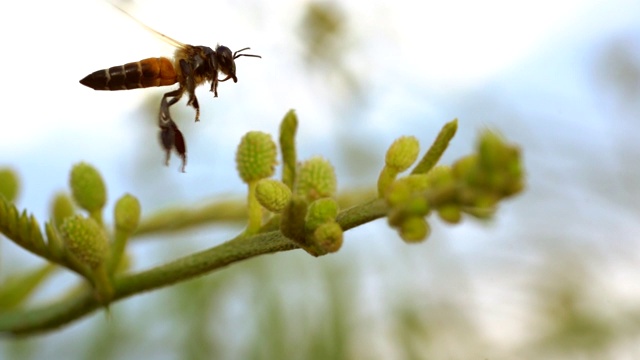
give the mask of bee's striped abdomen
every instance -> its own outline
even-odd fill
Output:
[[[150,58],[142,60],[93,72],[81,80],[80,83],[96,90],[124,90],[150,87],[171,85],[177,83],[177,77],[172,62],[167,58],[162,57],[158,58]]]

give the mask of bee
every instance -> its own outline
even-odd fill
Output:
[[[206,46],[196,46],[185,44],[156,31],[141,22],[124,10],[113,3],[112,5],[145,28],[176,48],[173,59],[163,57],[149,58],[96,71],[81,79],[80,83],[95,90],[105,90],[109,91],[124,90],[161,86],[168,86],[178,83],[178,88],[164,94],[161,100],[159,115],[160,139],[161,144],[166,153],[165,162],[168,166],[171,151],[175,149],[182,161],[182,171],[184,172],[186,164],[186,145],[183,135],[171,117],[169,108],[180,100],[185,93],[189,96],[187,106],[191,106],[196,110],[195,121],[199,121],[200,113],[200,107],[194,89],[210,81],[210,91],[218,98],[217,90],[219,82],[224,82],[230,79],[237,83],[236,67],[235,60],[241,56],[261,58],[259,55],[240,53],[251,48],[247,47],[233,52],[226,46],[218,45],[213,49]],[[220,79],[219,74],[225,76]]]

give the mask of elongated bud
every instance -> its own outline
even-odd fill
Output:
[[[291,190],[295,181],[295,176],[297,160],[295,141],[295,136],[297,131],[298,123],[297,116],[294,110],[289,110],[283,119],[280,126],[280,133],[279,142],[283,160],[282,175],[282,180]]]
[[[0,196],[4,196],[9,202],[15,201],[18,195],[19,191],[19,180],[18,176],[16,172],[8,168],[2,168],[0,171]]]
[[[254,131],[246,133],[241,140],[236,153],[236,166],[242,180],[246,183],[248,183],[273,176],[277,162],[277,148],[270,135],[262,132]]]
[[[92,269],[98,268],[106,259],[108,255],[108,241],[105,233],[99,224],[90,218],[85,218],[79,215],[75,215],[66,219],[60,228],[66,249],[78,260]]]
[[[333,167],[328,160],[320,157],[314,157],[300,164],[298,168],[295,190],[295,194],[303,197],[310,201],[326,197],[332,197],[336,195],[337,182],[335,172]]]
[[[115,225],[117,230],[127,233],[133,233],[136,229],[139,223],[141,211],[140,203],[137,198],[130,194],[126,194],[117,201],[114,210]]]
[[[79,206],[91,213],[99,212],[105,205],[107,198],[107,194],[105,184],[99,172],[92,166],[86,163],[79,163],[72,168],[69,182],[73,197]]]
[[[256,196],[259,203],[265,208],[272,212],[278,213],[282,211],[291,199],[292,193],[289,187],[282,182],[271,179],[263,179],[258,182],[256,189]]]
[[[66,194],[62,193],[58,193],[54,198],[51,204],[50,210],[51,216],[56,227],[60,227],[65,219],[70,216],[74,215],[75,211],[73,203],[70,197]]]

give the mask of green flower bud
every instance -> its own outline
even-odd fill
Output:
[[[282,182],[271,179],[261,179],[256,186],[256,196],[259,203],[265,208],[274,213],[280,213],[285,207],[291,199],[292,193],[289,187]]]
[[[333,221],[321,225],[315,230],[313,236],[314,242],[315,247],[320,248],[324,254],[328,253],[332,253],[338,251],[342,245],[343,241],[343,231],[339,224]]]
[[[486,130],[480,136],[478,146],[478,151],[480,163],[483,168],[490,171],[497,168],[504,166],[509,156],[507,146],[501,136],[494,132]]]
[[[415,216],[407,219],[402,223],[399,229],[400,236],[405,242],[410,243],[422,242],[427,238],[430,233],[430,227],[426,220],[422,217]]]
[[[454,178],[462,181],[467,184],[473,185],[479,183],[478,164],[478,157],[475,153],[471,155],[468,155],[459,159],[453,164],[452,169],[452,173]]]
[[[427,216],[430,212],[430,206],[426,198],[422,197],[413,197],[405,203],[405,210],[409,215],[414,216]]]
[[[455,182],[453,176],[451,167],[443,165],[441,166],[436,166],[430,171],[426,174],[428,186],[430,188],[434,188],[443,187],[451,185]]]
[[[413,136],[403,136],[394,141],[387,151],[385,160],[386,166],[392,168],[398,173],[407,170],[417,159],[419,152],[419,141]]]
[[[79,206],[91,213],[99,212],[105,205],[107,198],[106,188],[103,180],[99,172],[91,165],[84,163],[79,163],[72,168],[70,176],[70,186],[73,197]]]
[[[298,169],[295,190],[295,194],[303,197],[310,201],[326,197],[331,197],[335,196],[337,185],[336,175],[333,167],[328,161],[320,157],[314,157],[300,164]]]
[[[236,156],[236,166],[242,180],[246,183],[248,183],[273,176],[277,162],[277,147],[270,135],[262,132],[252,131],[244,135],[237,149]]]
[[[442,220],[451,224],[458,224],[461,220],[461,211],[459,206],[455,204],[447,204],[438,208],[438,215]]]
[[[408,182],[400,181],[394,181],[387,189],[385,193],[385,198],[387,202],[390,206],[395,206],[403,203],[407,201],[411,198],[412,192],[411,187]]]
[[[66,218],[60,229],[66,249],[79,261],[92,269],[96,269],[107,259],[108,253],[108,241],[104,231],[97,222],[90,218],[85,218],[79,215]]]
[[[56,227],[60,227],[65,219],[75,214],[74,205],[70,197],[66,194],[62,193],[58,193],[54,198],[51,204],[50,210],[51,216]]]
[[[114,210],[114,215],[116,230],[128,233],[132,233],[136,230],[140,220],[141,208],[139,201],[134,195],[126,194],[117,201]]]
[[[19,192],[19,180],[18,176],[16,172],[8,168],[2,168],[0,171],[0,196],[4,196],[9,202],[15,201]]]
[[[305,228],[309,231],[314,231],[321,225],[328,222],[333,222],[337,216],[339,208],[338,203],[332,198],[322,198],[311,203],[308,209],[305,222]]]

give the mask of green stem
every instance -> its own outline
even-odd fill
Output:
[[[137,273],[114,278],[112,303],[140,293],[157,289],[200,276],[234,263],[260,255],[300,248],[294,242],[283,236],[280,231],[272,231],[251,236],[241,235],[220,245],[176,260],[161,266]],[[82,317],[103,306],[98,300],[92,290],[87,288],[84,292],[50,305],[37,309],[23,309],[0,314],[0,334],[11,335],[22,335],[33,334],[58,328]],[[386,216],[388,208],[384,199],[375,199],[339,212],[336,220],[344,231]],[[453,189],[439,190],[428,190],[424,195],[433,205],[448,201],[455,192]]]
[[[120,262],[125,250],[130,234],[116,229],[114,237],[114,241],[111,250],[111,256],[109,260],[108,269],[108,274],[114,274]]]
[[[256,195],[256,189],[258,181],[252,181],[248,183],[248,199],[248,222],[247,227],[244,233],[246,235],[252,235],[258,233],[262,224],[262,210],[261,206],[258,201]]]

